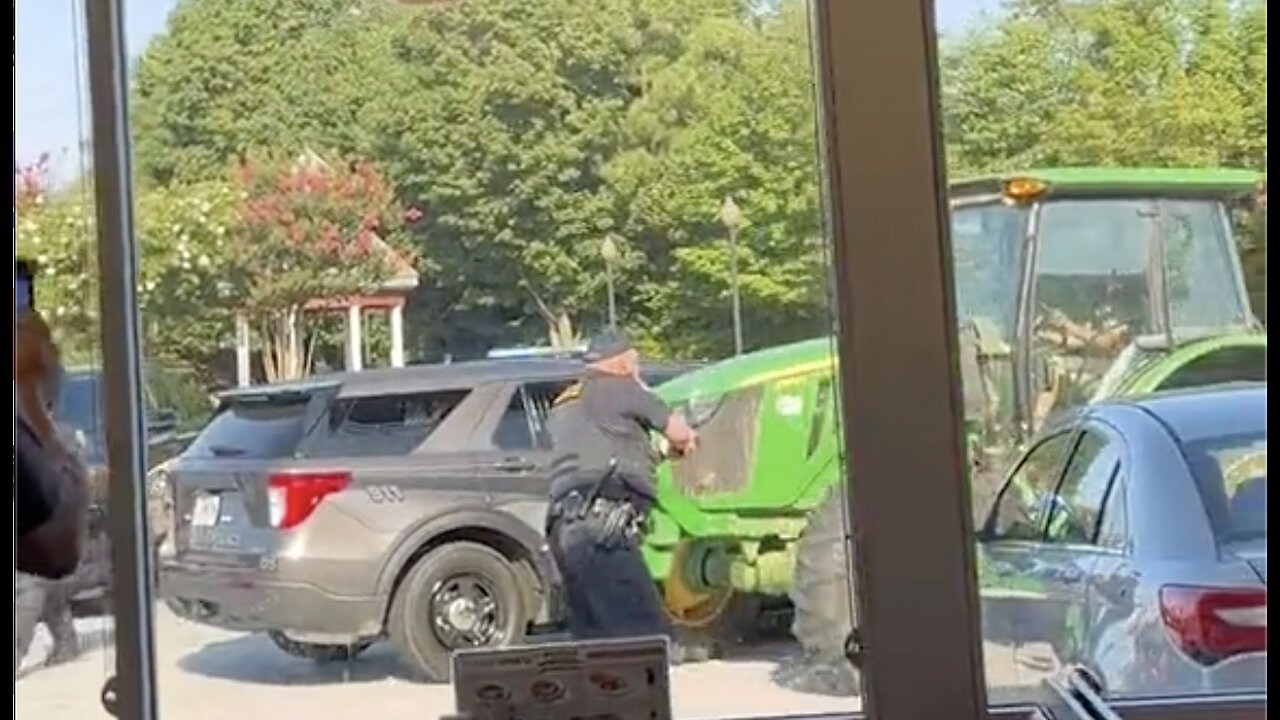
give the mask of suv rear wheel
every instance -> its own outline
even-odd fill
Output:
[[[414,674],[428,680],[444,682],[449,680],[451,655],[455,650],[508,644],[523,637],[528,622],[517,572],[504,556],[487,546],[470,542],[454,542],[436,548],[417,561],[400,585],[393,600],[388,625],[390,639],[398,655]]]
[[[293,640],[280,631],[269,631],[268,636],[279,649],[292,656],[319,662],[343,662],[353,660],[372,645],[372,641],[365,640],[348,645],[320,644],[302,642]]]

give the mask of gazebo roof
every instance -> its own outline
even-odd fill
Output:
[[[406,294],[416,288],[420,283],[420,275],[412,263],[383,239],[375,235],[373,239],[374,250],[388,259],[392,266],[392,274],[378,286],[378,290],[391,293]],[[295,161],[297,169],[331,171],[333,167],[315,152],[308,149],[303,151]]]

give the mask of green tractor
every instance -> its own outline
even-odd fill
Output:
[[[1250,309],[1237,247],[1237,229],[1265,204],[1253,202],[1263,175],[1236,170],[1080,169],[1045,170],[959,182],[951,186],[951,236],[972,491],[976,508],[986,510],[1013,455],[1054,413],[1109,397],[1266,376],[1266,334]],[[792,621],[791,631],[809,653],[838,657],[851,626],[841,502],[841,447],[834,380],[833,339],[822,338],[755,352],[708,366],[664,384],[657,391],[699,428],[700,451],[663,467],[659,479],[659,505],[646,538],[645,555],[674,625],[687,641],[734,642],[772,608]]]

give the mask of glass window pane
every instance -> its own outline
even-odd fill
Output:
[[[84,471],[56,476],[58,507],[71,509],[72,524],[87,523],[86,539],[79,563],[68,575],[53,580],[14,570],[14,634],[15,714],[26,717],[105,717],[100,699],[105,680],[116,674],[111,550],[108,532],[111,520],[104,441],[96,212],[90,173],[91,136],[87,115],[83,5],[79,2],[22,2],[15,4],[14,255],[34,271],[28,311],[18,311],[19,285],[15,266],[15,415],[21,412],[46,447],[66,451]],[[15,567],[29,567],[31,534],[15,538]],[[47,532],[64,510],[57,510],[40,532]]]
[[[1032,699],[1038,681],[1068,665],[1083,665],[1099,678],[1111,698],[1221,694],[1266,689],[1266,483],[1265,366],[1266,204],[1266,2],[1177,3],[1098,0],[1064,4],[938,1],[943,128],[951,193],[951,236],[974,516],[986,523],[978,548],[984,655],[991,700],[998,704]],[[1047,493],[1026,474],[1064,428],[1081,428]]]
[[[138,19],[132,114],[147,365],[178,368],[194,381],[204,416],[151,474],[162,504],[157,637],[162,712],[183,719],[204,712],[191,698],[216,691],[218,716],[273,708],[335,718],[355,703],[381,717],[441,716],[452,708],[449,659],[457,649],[666,632],[683,662],[672,671],[672,693],[680,717],[777,715],[859,709],[860,679],[844,652],[854,625],[832,321],[808,1],[499,0],[425,3],[190,0],[127,5]],[[581,356],[595,335],[613,327],[629,336],[640,365],[585,368]],[[551,496],[582,502],[581,512],[560,509],[546,539]],[[680,455],[683,436],[673,413],[698,434],[697,450]],[[1013,240],[992,251],[1012,263]],[[607,514],[626,500],[637,514]]]

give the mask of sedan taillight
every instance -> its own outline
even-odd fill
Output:
[[[1201,664],[1210,665],[1240,654],[1266,651],[1267,633],[1267,589],[1225,588],[1170,585],[1160,588],[1160,603],[1163,622],[1177,645],[1193,659]]]
[[[343,491],[350,484],[351,476],[345,472],[290,472],[273,474],[268,479],[269,520],[272,526],[279,529],[287,529],[297,526],[306,520],[325,497]]]

